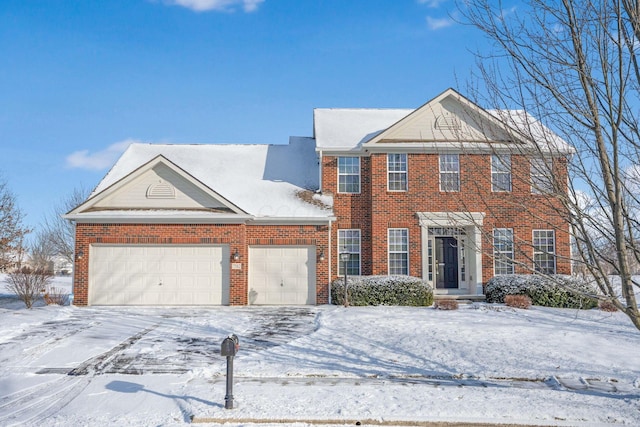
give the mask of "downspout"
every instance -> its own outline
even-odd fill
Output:
[[[329,274],[327,286],[328,286],[328,304],[330,305],[332,304],[331,297],[331,289],[332,267],[332,220],[329,220],[328,233],[329,233],[328,238],[328,274]]]
[[[74,234],[73,243],[73,261],[72,265],[73,270],[72,281],[71,293],[69,296],[69,305],[73,305],[73,302],[75,294],[76,272],[77,271],[76,264],[77,257],[76,256],[76,245],[77,241],[76,237],[77,231],[77,224],[74,220],[69,220],[73,225]]]
[[[318,167],[319,173],[319,185],[318,187],[320,192],[322,193],[323,184],[322,181],[322,161],[323,157],[322,150],[320,150],[319,153],[319,157],[318,161],[319,169]]]

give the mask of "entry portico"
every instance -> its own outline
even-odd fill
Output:
[[[417,212],[417,216],[421,227],[422,257],[422,265],[423,279],[430,283],[436,295],[482,295],[482,248],[481,229],[484,220],[485,214],[481,212]]]

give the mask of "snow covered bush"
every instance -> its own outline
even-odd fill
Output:
[[[612,302],[608,300],[601,300],[598,305],[600,309],[601,310],[607,312],[614,312],[618,311],[618,309],[613,302]]]
[[[348,305],[359,306],[392,305],[403,306],[430,306],[433,302],[433,294],[429,285],[421,279],[408,276],[350,276],[348,280]],[[331,296],[332,304],[344,305],[344,277],[334,279],[331,285]]]
[[[532,274],[533,275],[508,275],[496,276],[489,280],[486,287],[486,300],[490,303],[504,303],[505,295],[526,295],[530,297],[533,305],[561,308],[569,308],[590,309],[597,306],[596,292],[587,282],[571,276],[557,275],[550,277]]]
[[[505,295],[504,299],[505,305],[516,308],[525,309],[529,309],[532,304],[531,298],[526,295]]]
[[[452,299],[443,299],[441,300],[437,300],[434,305],[436,309],[443,310],[456,310],[460,307],[457,301]]]
[[[36,300],[44,290],[45,291],[52,278],[52,273],[47,269],[37,269],[33,270],[27,267],[24,267],[16,271],[8,274],[5,280],[7,283],[6,288],[17,295],[20,300],[22,300],[27,308],[31,308]]]

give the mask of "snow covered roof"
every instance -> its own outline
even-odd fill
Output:
[[[414,111],[413,109],[314,109],[314,133],[317,150],[329,150],[333,149],[346,150],[356,150],[363,144]]]
[[[522,110],[484,110],[452,89],[447,90],[417,109],[314,109],[314,133],[317,151],[360,151],[364,149],[371,150],[382,139],[392,143],[396,149],[408,149],[418,141],[421,151],[430,147],[441,149],[453,143],[452,147],[459,150],[461,146],[471,149],[488,148],[487,143],[499,142],[501,149],[508,149],[504,142],[512,142],[511,148],[557,154],[571,154],[574,150],[569,144],[531,115]]]
[[[127,177],[139,168],[156,158],[162,156],[245,213],[256,218],[281,218],[294,219],[331,217],[332,213],[326,201],[313,196],[319,184],[318,162],[313,139],[292,137],[288,145],[245,145],[225,144],[215,145],[148,144],[138,143],[130,145],[113,167],[94,190],[89,200]],[[137,216],[135,210],[123,211],[113,210],[112,215]],[[157,210],[143,214],[160,217],[172,212]],[[87,211],[84,216],[99,215]]]
[[[574,148],[558,135],[533,116],[524,110],[488,110],[488,113],[495,117],[503,123],[507,124],[516,131],[534,140],[537,144],[541,151],[545,152],[569,154],[576,152]]]

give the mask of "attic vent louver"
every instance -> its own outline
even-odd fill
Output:
[[[175,188],[170,184],[162,181],[156,184],[151,184],[148,188],[146,193],[146,197],[150,199],[175,199]]]
[[[436,118],[434,125],[435,129],[448,130],[461,130],[461,125],[460,121],[458,117],[452,114],[448,113],[444,113]]]

